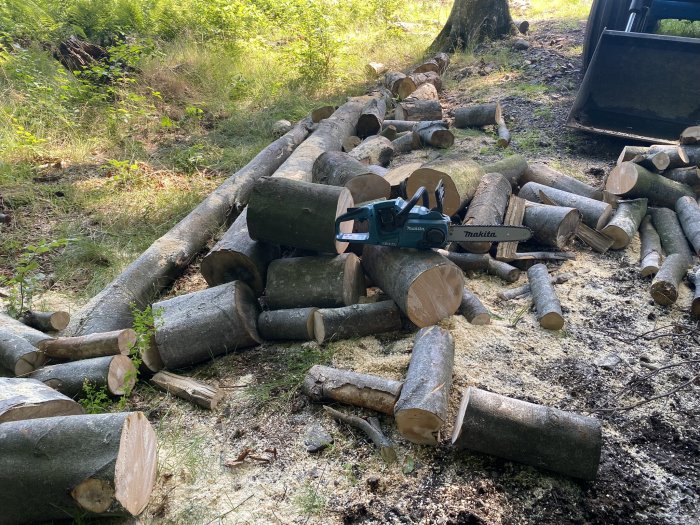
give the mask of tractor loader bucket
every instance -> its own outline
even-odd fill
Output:
[[[687,127],[700,124],[700,39],[606,30],[602,33],[567,121],[567,126],[591,132],[656,143],[676,143],[681,132]]]

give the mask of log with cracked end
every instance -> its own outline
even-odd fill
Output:
[[[53,311],[47,312],[33,311],[29,311],[21,317],[20,321],[31,327],[44,332],[59,331],[64,329],[68,326],[70,319],[70,313],[63,311]]]
[[[660,270],[662,252],[660,238],[653,225],[650,215],[646,215],[641,222],[639,229],[639,233],[641,245],[640,252],[640,273],[642,277],[647,277],[655,274]]]
[[[466,319],[470,324],[477,325],[488,325],[491,321],[491,316],[488,310],[483,305],[477,296],[465,287],[463,293],[459,311]]]
[[[380,454],[387,464],[392,464],[397,461],[397,457],[393,442],[382,433],[381,429],[377,425],[359,417],[346,414],[327,406],[323,406],[324,410],[335,419],[342,421],[363,431],[379,449]]]
[[[6,368],[16,376],[25,376],[42,366],[45,360],[45,355],[24,338],[19,336],[0,327],[0,367]]]
[[[538,321],[541,327],[551,330],[560,330],[564,325],[564,320],[561,310],[561,305],[552,284],[550,276],[546,266],[542,263],[538,263],[528,269],[528,278]]]
[[[22,420],[56,416],[84,414],[84,410],[79,403],[37,380],[29,378],[0,378],[0,423]]]
[[[581,214],[577,209],[568,207],[543,205],[532,203],[527,203],[522,223],[533,231],[533,240],[540,244],[560,249],[564,248],[575,235],[581,219]]]
[[[382,301],[375,303],[355,304],[340,308],[326,308],[317,310],[314,314],[314,331],[316,340],[320,345],[331,341],[366,336],[399,330],[403,327],[399,309],[393,301]]]
[[[647,212],[647,199],[644,198],[620,201],[617,209],[615,213],[608,223],[602,228],[601,233],[613,239],[612,249],[623,249],[627,247],[638,230],[641,223]]]
[[[212,410],[216,407],[223,397],[224,391],[218,387],[214,387],[189,377],[182,376],[166,371],[160,371],[153,376],[150,381],[159,388],[173,395],[198,405],[206,409]]]
[[[654,278],[651,285],[650,292],[654,302],[663,306],[669,306],[675,303],[678,297],[678,287],[686,273],[691,260],[680,254],[675,253],[667,256],[658,272]]]
[[[131,328],[104,333],[95,333],[83,336],[69,337],[61,337],[40,342],[37,346],[46,356],[56,359],[75,361],[76,360],[115,355],[128,355],[137,343],[137,333]]]

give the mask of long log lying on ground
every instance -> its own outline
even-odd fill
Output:
[[[693,247],[696,255],[700,255],[700,208],[694,198],[688,197],[682,197],[677,202],[675,206],[678,219],[688,240]]]
[[[182,376],[165,371],[160,371],[152,377],[150,381],[159,388],[175,396],[186,400],[206,409],[212,410],[216,407],[223,397],[224,391],[217,387],[213,387],[207,384],[188,377]]]
[[[504,262],[494,259],[488,254],[482,254],[462,253],[444,250],[437,250],[437,252],[455,264],[464,271],[483,271],[488,274],[496,276],[510,283],[517,281],[520,276],[520,270]]]
[[[20,318],[20,321],[29,326],[43,332],[59,331],[65,329],[68,325],[70,320],[70,316],[68,312],[60,311],[45,312],[33,311],[29,311]]]
[[[512,187],[515,188],[520,182],[521,177],[525,174],[529,167],[527,160],[522,155],[511,155],[501,160],[491,164],[483,165],[482,168],[485,173],[498,173],[505,177],[510,182]]]
[[[381,198],[389,198],[391,189],[390,183],[383,177],[374,173],[364,164],[357,160],[351,155],[341,152],[326,152],[319,156],[313,166],[313,175],[312,182],[347,188],[350,192],[355,203],[360,203]]]
[[[669,306],[675,303],[678,297],[678,288],[687,271],[689,260],[680,254],[675,253],[667,256],[658,272],[654,278],[650,290],[651,296],[656,303],[665,306]]]
[[[380,98],[382,94],[376,93],[372,95],[352,98],[341,106],[328,118],[319,123],[316,129],[284,162],[274,173],[273,177],[307,182],[311,182],[313,162],[325,151],[341,151],[343,140],[354,134],[356,125],[363,108],[373,99]]]
[[[574,178],[558,172],[545,164],[539,163],[531,163],[520,179],[520,184],[523,185],[529,182],[534,182],[557,189],[580,195],[597,200],[602,200],[603,196],[602,191],[594,188],[589,185]]]
[[[108,393],[115,396],[128,395],[136,382],[137,374],[135,367],[129,357],[122,355],[115,355],[81,360],[43,367],[33,372],[30,377],[39,380],[67,396],[76,399],[84,397],[87,393],[84,388],[85,383],[89,383],[89,388],[96,390],[105,388]]]
[[[0,423],[30,419],[57,416],[77,415],[85,413],[82,406],[72,399],[51,388],[38,380],[26,378],[0,378]]]
[[[503,223],[503,219],[511,193],[511,185],[508,180],[498,173],[488,173],[483,176],[468,207],[465,217],[462,224],[467,225],[499,225]],[[459,244],[465,251],[475,253],[486,253],[490,251],[492,242],[460,242]]]
[[[314,327],[314,313],[319,309],[316,307],[309,307],[305,308],[299,308],[268,311],[263,312],[259,315],[257,323],[257,328],[260,335],[264,340],[295,340],[310,341],[315,338]]]
[[[115,355],[128,355],[137,341],[137,335],[133,328],[104,333],[98,333],[74,337],[63,337],[45,341],[38,344],[38,348],[48,357],[72,361],[76,360]]]
[[[397,461],[397,457],[393,442],[382,433],[376,418],[370,418],[369,421],[356,416],[346,414],[325,405],[323,409],[335,419],[342,421],[363,431],[379,449],[380,454],[387,464],[392,464]]]
[[[158,351],[166,368],[175,369],[199,363],[228,352],[258,344],[262,341],[257,332],[256,326],[259,309],[255,296],[247,285],[238,280],[215,287],[179,296],[156,303],[152,306],[153,312],[160,316],[155,331],[155,341]]]
[[[348,155],[359,162],[364,164],[375,165],[386,167],[390,164],[395,152],[392,141],[381,135],[374,135],[364,140],[351,151]]]
[[[498,298],[502,300],[510,300],[522,297],[529,296],[531,293],[531,287],[529,283],[522,286],[517,287],[500,291],[497,293]],[[564,283],[576,276],[576,274],[569,272],[565,272],[554,275],[550,275],[550,282],[555,285]]]
[[[435,125],[440,125],[445,127],[449,127],[449,122],[445,120],[423,121],[394,120],[393,120],[385,120],[383,124],[383,128],[390,126],[394,126],[398,132],[414,131],[418,127],[429,127]]]
[[[318,365],[314,365],[306,374],[301,390],[314,401],[320,402],[332,400],[337,402],[366,408],[391,415],[394,413],[394,407],[402,387],[402,382],[387,379],[372,375],[365,374]]]
[[[573,238],[577,230],[578,225],[581,221],[581,214],[577,209],[560,206],[551,206],[535,204],[533,203],[526,206],[523,223],[533,231],[533,239],[540,244],[561,249]]]
[[[677,200],[683,196],[694,196],[693,190],[686,186],[649,171],[641,166],[631,162],[624,162],[611,171],[607,179],[605,189],[613,195],[629,198],[648,198],[649,204],[663,206],[673,209]]]
[[[275,178],[266,178],[257,183],[250,198],[248,210],[248,228],[250,237],[255,240],[321,252],[334,253],[344,253],[348,243],[335,240],[335,219],[354,205],[349,189],[332,186]],[[353,221],[347,221],[341,225],[341,231],[348,234],[352,231]]]
[[[652,218],[653,224],[660,238],[662,247],[667,255],[674,253],[679,253],[688,259],[692,259],[693,254],[685,236],[684,232],[676,214],[673,210],[666,208],[649,208],[649,213]]]
[[[44,354],[41,352],[28,341],[20,336],[0,328],[0,367],[6,368],[16,376],[26,376],[44,364],[45,358]]]
[[[250,238],[247,222],[247,207],[237,218],[227,231],[203,259],[200,264],[200,271],[209,286],[215,286],[236,280],[242,281],[248,285],[256,296],[260,296],[264,290],[267,268],[270,262],[281,256],[280,246],[254,240]]]
[[[459,311],[467,320],[470,324],[477,325],[486,325],[490,324],[491,318],[489,311],[484,307],[479,298],[465,287],[463,290],[462,300],[460,306]]]
[[[394,331],[401,329],[402,323],[399,309],[393,301],[382,301],[377,303],[355,304],[341,308],[318,309],[314,314],[314,331],[316,341],[321,344],[337,340],[360,337]]]
[[[691,305],[691,316],[695,318],[700,318],[700,266],[690,271],[688,277],[690,282],[694,284],[695,289],[693,299]]]
[[[532,202],[541,203],[540,193],[542,193],[559,206],[574,208],[578,209],[581,213],[583,223],[596,230],[600,229],[607,224],[612,214],[613,210],[611,205],[602,201],[593,199],[533,182],[529,182],[524,184],[518,193],[518,196]]]
[[[464,283],[463,273],[458,267],[437,253],[430,251],[422,251],[367,245],[363,251],[362,264],[372,281],[393,299],[408,318],[419,327],[430,326],[457,311],[461,301],[461,293]]]
[[[454,446],[500,457],[587,480],[595,479],[600,461],[602,442],[601,424],[595,419],[510,398],[471,387],[464,392],[452,435],[452,442]]]
[[[500,103],[494,103],[480,104],[454,109],[454,126],[458,128],[480,127],[490,125],[497,125],[502,114]]]
[[[0,331],[6,332],[23,338],[33,345],[37,345],[41,342],[47,340],[54,338],[53,337],[33,328],[30,327],[4,313],[0,312]]]
[[[148,503],[155,483],[157,462],[157,438],[151,425],[141,412],[50,417],[4,423],[0,437],[0,506],[3,510],[1,523],[14,524],[65,519],[70,517],[121,516],[135,516],[142,512]]]
[[[607,225],[600,232],[613,239],[612,249],[623,249],[628,246],[638,229],[647,212],[647,199],[644,198],[630,200],[620,201],[617,209],[614,215]]]
[[[646,215],[641,222],[639,229],[639,233],[641,245],[640,252],[640,273],[643,278],[657,273],[660,268],[662,251],[660,238],[653,225],[650,215]]]
[[[247,165],[230,177],[191,212],[163,236],[157,240],[113,281],[83,307],[71,321],[68,330],[71,335],[83,335],[100,332],[106,332],[131,327],[133,320],[130,304],[134,303],[140,308],[145,307],[155,295],[166,287],[189,266],[191,261],[206,245],[209,240],[229,219],[233,209],[243,210],[255,182],[261,177],[271,175],[306,137],[310,121],[304,120],[289,132],[256,155]]]
[[[661,175],[671,180],[685,185],[693,189],[696,193],[700,192],[700,168],[695,166],[685,167],[677,168],[663,172]]]
[[[449,396],[452,383],[452,373],[454,361],[454,341],[450,332],[437,326],[431,326],[420,330],[416,335],[406,378],[400,395],[394,407],[394,414],[398,431],[409,441],[420,444],[436,445],[440,429],[446,420]]]
[[[530,285],[533,301],[536,311],[537,318],[541,327],[552,330],[558,330],[562,328],[564,324],[560,303],[553,286],[546,266],[539,262],[528,269],[528,280]]]
[[[332,308],[351,305],[357,303],[360,297],[366,294],[365,281],[359,258],[354,253],[346,253],[333,257],[310,257],[284,258],[273,262],[269,267],[265,301],[270,309],[285,309],[312,306]]]

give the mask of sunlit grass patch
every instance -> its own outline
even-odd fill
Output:
[[[531,0],[525,10],[525,13],[529,20],[548,19],[574,19],[579,20],[587,18],[592,4],[592,0]]]

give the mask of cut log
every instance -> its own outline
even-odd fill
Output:
[[[397,457],[393,442],[384,435],[378,425],[378,421],[374,424],[359,417],[345,414],[330,407],[324,406],[325,411],[334,418],[351,425],[363,431],[379,449],[380,454],[387,464],[392,464],[397,461]]]
[[[544,264],[540,263],[534,265],[527,270],[528,278],[538,321],[541,327],[551,330],[560,330],[564,325],[564,320],[562,315],[561,306],[551,281],[547,268]]]
[[[659,173],[665,170],[669,167],[671,161],[669,155],[663,151],[657,151],[652,153],[648,152],[636,156],[631,159],[631,162],[637,164],[654,173]]]
[[[366,70],[371,76],[376,78],[380,76],[388,71],[388,67],[382,63],[370,62],[365,66]]]
[[[269,267],[265,301],[270,309],[285,309],[311,306],[332,308],[356,304],[361,296],[366,295],[365,281],[359,258],[354,253],[347,253],[332,257],[307,257],[285,258],[274,261]]]
[[[525,200],[517,196],[511,195],[506,211],[503,222],[504,225],[515,226],[521,226],[523,221],[526,204]],[[503,260],[511,260],[515,255],[519,241],[511,242],[499,242],[496,252],[496,259],[500,261]]]
[[[316,108],[311,111],[311,118],[313,123],[319,123],[323,120],[328,118],[332,116],[336,109],[335,106],[327,105]]]
[[[640,255],[640,273],[642,277],[654,275],[658,272],[661,261],[661,244],[659,236],[652,223],[651,216],[647,215],[643,218],[639,228],[639,232],[641,244]]]
[[[650,205],[658,205],[673,209],[677,200],[683,196],[694,196],[693,190],[686,186],[649,171],[633,162],[624,162],[611,171],[607,179],[605,189],[614,195],[629,198],[647,198]]]
[[[137,333],[132,329],[125,329],[111,332],[90,334],[85,336],[69,337],[63,337],[45,341],[38,344],[38,348],[48,357],[72,361],[91,358],[118,355],[128,355],[137,342]]]
[[[470,324],[477,325],[486,325],[490,324],[491,316],[488,310],[484,307],[479,298],[466,288],[463,288],[462,299],[460,306],[459,311],[467,320]]]
[[[31,378],[41,381],[50,387],[73,399],[78,399],[85,396],[84,384],[88,383],[95,391],[104,388],[110,394],[116,396],[129,395],[137,379],[137,372],[129,357],[122,355],[116,355],[82,360],[53,365],[38,369],[31,374]]]
[[[693,247],[695,255],[700,255],[700,208],[694,198],[688,197],[682,197],[677,202],[675,206],[677,217],[683,229],[685,236]]]
[[[689,281],[694,284],[695,289],[693,299],[691,305],[691,316],[695,318],[700,318],[700,267],[698,267],[689,272]]]
[[[643,146],[624,146],[617,160],[616,165],[620,165],[621,163],[631,161],[637,156],[644,155],[648,153],[649,147]]]
[[[352,135],[354,136],[345,137],[342,142],[342,148],[341,148],[343,152],[348,153],[358,146],[362,141],[359,137]]]
[[[401,196],[405,196],[405,180],[415,171],[423,165],[421,162],[413,162],[390,169],[388,173],[385,176],[385,180],[391,185],[391,198],[395,198]]]
[[[523,224],[532,230],[534,241],[542,245],[554,247],[558,249],[564,248],[574,236],[581,221],[581,214],[577,209],[568,207],[558,206],[550,206],[531,203],[526,206],[523,220]]]
[[[518,400],[470,387],[464,392],[452,435],[452,444],[459,449],[467,449],[504,458],[586,480],[595,480],[600,461],[602,442],[601,425],[596,419]]]
[[[415,131],[418,128],[427,128],[433,126],[442,126],[445,128],[449,128],[449,122],[445,120],[423,121],[393,120],[385,120],[382,127],[392,126],[396,128],[397,132]]]
[[[494,259],[489,254],[484,254],[462,253],[444,250],[437,250],[437,253],[442,255],[455,264],[464,271],[485,271],[487,274],[496,276],[507,282],[514,282],[518,280],[520,275],[520,270],[504,262]]]
[[[436,60],[432,59],[428,59],[418,66],[413,69],[412,73],[423,73],[431,71],[441,75],[441,69],[440,65]]]
[[[212,358],[234,350],[257,345],[262,342],[257,332],[256,326],[259,309],[257,301],[249,287],[240,281],[229,283],[168,299],[154,304],[152,308],[160,317],[155,329],[155,342],[165,367],[172,370],[206,361]]]
[[[415,127],[415,131],[419,136],[422,145],[445,149],[451,147],[454,143],[454,134],[442,125],[424,125],[420,123]]]
[[[482,168],[485,173],[499,173],[507,179],[511,184],[514,189],[517,186],[522,176],[528,169],[528,164],[525,158],[520,155],[511,155],[501,160],[491,164],[485,165]]]
[[[204,278],[209,286],[215,286],[228,282],[239,280],[247,284],[257,297],[263,292],[266,277],[267,267],[271,261],[280,257],[281,253],[279,246],[263,242],[255,241],[250,238],[247,222],[247,207],[238,217],[217,243],[201,261],[200,270]]]
[[[363,141],[348,154],[349,156],[363,164],[375,164],[386,167],[389,165],[394,156],[395,151],[391,141],[385,137],[378,135],[373,135]]]
[[[396,119],[401,120],[421,121],[428,120],[439,120],[443,119],[442,108],[439,101],[435,100],[428,100],[414,99],[409,97],[397,104],[395,111]]]
[[[379,134],[384,137],[392,141],[396,139],[398,134],[396,129],[395,127],[390,125],[391,126],[384,127],[380,133]]]
[[[177,397],[193,403],[206,409],[212,410],[216,407],[223,397],[224,393],[220,388],[211,386],[188,377],[182,376],[165,371],[160,371],[151,378],[151,382],[161,389]]]
[[[332,253],[343,253],[348,243],[335,240],[335,219],[346,212],[353,204],[351,193],[346,188],[275,178],[267,178],[258,181],[251,196],[248,211],[248,226],[249,234],[252,239],[314,251]],[[341,232],[352,233],[353,221],[347,221],[341,225]]]
[[[15,378],[0,378],[0,423],[56,416],[78,415],[84,413],[82,405],[35,379]]]
[[[406,93],[403,97],[399,95],[399,98],[405,98],[409,96],[419,87],[424,84],[428,83],[434,86],[438,92],[442,91],[443,86],[441,76],[434,72],[425,72],[421,73],[414,73],[408,76],[415,86],[413,91]],[[411,86],[408,84],[407,88]]]
[[[497,295],[499,299],[506,301],[522,297],[529,296],[531,293],[531,287],[529,283],[522,286],[505,290],[499,291]],[[576,276],[576,274],[569,272],[565,272],[550,276],[550,282],[554,285],[560,284],[566,282]]]
[[[416,100],[437,100],[439,99],[437,90],[433,84],[427,83],[421,85],[408,97],[403,101],[406,102]]]
[[[464,276],[460,269],[442,256],[432,251],[422,251],[367,245],[363,251],[362,264],[372,281],[393,299],[408,318],[419,327],[429,326],[455,313],[461,303],[461,293],[464,283]]]
[[[693,254],[685,236],[684,232],[676,214],[673,210],[666,208],[649,208],[649,213],[652,218],[653,224],[660,238],[662,247],[667,255],[674,253],[679,253],[688,259],[692,258]]]
[[[420,149],[422,145],[420,135],[413,131],[405,132],[402,136],[398,137],[392,141],[392,145],[394,148],[395,153],[407,153],[417,149]]]
[[[42,341],[53,339],[53,337],[33,328],[30,327],[4,313],[0,312],[0,331],[10,333],[16,336],[24,338],[31,344],[36,346]]]
[[[399,309],[393,301],[382,301],[377,303],[357,304],[340,308],[320,309],[314,313],[314,331],[316,341],[321,344],[337,340],[360,337],[394,331],[401,329],[402,323]]]
[[[623,249],[628,246],[638,229],[647,212],[647,198],[641,198],[632,200],[620,201],[617,209],[610,222],[600,231],[605,235],[613,239],[612,249]]]
[[[387,99],[384,97],[378,97],[369,101],[360,114],[356,127],[356,135],[363,139],[377,134],[381,131],[383,122],[387,108]]]
[[[503,223],[503,219],[511,193],[511,183],[498,173],[487,173],[482,177],[468,208],[462,225],[499,225]],[[490,251],[492,242],[460,242],[459,244],[465,251],[475,253],[486,253]]]
[[[29,326],[43,332],[59,331],[65,329],[68,325],[70,320],[70,316],[68,312],[60,311],[49,312],[29,311],[21,317],[20,321]]]
[[[511,262],[518,263],[540,260],[541,261],[557,261],[576,260],[576,253],[559,251],[533,251],[531,252],[516,252]]]
[[[501,118],[502,112],[500,103],[496,102],[494,103],[480,104],[467,107],[457,108],[454,111],[454,126],[458,128],[480,127],[490,125],[497,125]]]
[[[681,145],[687,145],[700,143],[700,126],[690,126],[681,133],[679,141]]]
[[[206,245],[211,238],[230,218],[233,210],[243,210],[255,183],[260,177],[271,175],[307,136],[310,120],[305,119],[296,125],[294,129],[264,149],[244,167],[229,178],[198,206],[167,233],[152,244],[148,249],[73,317],[68,328],[68,335],[81,335],[110,331],[131,327],[133,323],[131,304],[135,303],[138,308],[144,308],[157,293],[165,288],[190,265],[191,261]]]
[[[393,71],[386,73],[384,80],[384,86],[396,97],[402,99],[409,96],[417,87],[413,79],[400,72]]]
[[[607,224],[611,217],[613,210],[611,205],[602,201],[593,199],[533,182],[529,182],[524,184],[518,193],[518,196],[532,202],[539,203],[545,203],[541,197],[541,193],[559,206],[574,208],[578,209],[581,213],[583,223],[597,231]]]
[[[315,307],[286,309],[262,312],[258,317],[257,328],[260,335],[264,340],[295,340],[310,341],[314,339],[314,313],[319,309]]]
[[[693,189],[696,193],[700,192],[700,168],[694,166],[689,167],[683,167],[665,171],[662,175],[671,180],[685,185]]]
[[[387,379],[372,375],[364,374],[318,365],[314,365],[306,374],[301,390],[314,401],[319,402],[332,401],[366,408],[390,415],[394,414],[394,407],[402,387],[402,382]]]
[[[686,274],[690,261],[682,255],[677,253],[674,253],[667,256],[658,272],[654,278],[650,290],[651,295],[655,303],[665,306],[669,306],[675,303],[678,297],[678,288],[682,279]]]
[[[406,378],[400,395],[394,407],[394,414],[398,431],[409,441],[420,444],[437,445],[440,430],[446,420],[449,396],[452,383],[452,374],[454,359],[454,341],[450,332],[436,325],[421,329],[416,335]]]
[[[511,139],[511,135],[509,130],[506,125],[505,120],[502,115],[498,120],[497,127],[497,135],[498,133],[497,145],[502,148],[506,148],[510,143]]]
[[[391,189],[390,183],[383,177],[372,172],[368,167],[357,160],[351,155],[341,152],[326,152],[317,159],[313,167],[313,183],[326,184],[334,186],[345,187],[350,191],[354,203],[360,203],[381,198],[389,198]]]
[[[522,34],[526,34],[528,31],[530,26],[529,21],[525,20],[515,20],[514,19],[513,24],[516,30],[517,31]]]
[[[4,367],[16,376],[25,376],[42,366],[45,360],[44,354],[24,338],[0,327],[0,367]]]
[[[529,182],[535,182],[547,186],[597,200],[603,200],[603,192],[590,186],[574,178],[558,172],[546,165],[541,163],[532,163],[524,172],[520,180],[520,184],[523,185]]]
[[[51,417],[3,423],[0,435],[0,486],[4,487],[0,495],[0,506],[3,510],[2,523],[11,524],[28,523],[102,516],[137,516],[147,507],[156,479],[157,457],[157,439],[154,431],[144,414],[140,412]]]
[[[668,155],[670,162],[668,169],[672,169],[680,167],[685,167],[689,165],[689,159],[684,151],[683,147],[672,145],[651,145],[647,151],[652,154],[658,152],[663,152]]]

